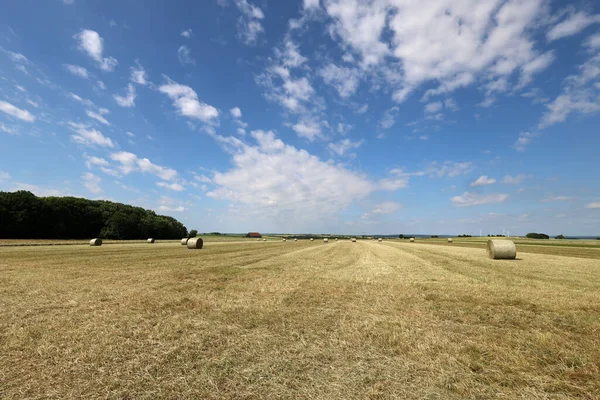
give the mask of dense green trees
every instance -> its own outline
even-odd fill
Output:
[[[561,234],[557,236],[556,235],[555,239],[566,239],[564,235]]]
[[[157,215],[154,211],[114,202],[70,197],[38,197],[27,191],[0,192],[0,238],[30,238],[79,239],[97,237],[112,239],[143,239],[151,237],[158,239],[176,239],[187,236],[187,228],[172,217]]]
[[[189,237],[192,238],[196,237],[198,235],[198,231],[194,229],[189,232]]]
[[[525,236],[528,238],[537,239],[549,239],[549,235],[541,233],[529,233]]]

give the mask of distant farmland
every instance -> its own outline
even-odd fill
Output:
[[[0,398],[202,398],[435,399],[545,399],[600,398],[600,243],[596,241],[542,241],[517,239],[518,260],[496,262],[485,257],[484,242],[478,238],[455,239],[451,245],[444,239],[384,240],[381,244],[370,240],[328,242],[300,240],[296,242],[269,237],[266,242],[243,238],[221,239],[207,236],[203,250],[188,250],[177,242],[107,242],[100,248],[73,241],[67,246],[21,246],[33,244],[58,244],[62,242],[0,241]]]

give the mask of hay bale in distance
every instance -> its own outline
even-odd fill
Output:
[[[283,238],[282,241],[285,242],[286,240],[286,238]]]
[[[351,240],[352,242],[356,242],[356,238],[352,238]]]
[[[102,244],[102,240],[98,238],[93,238],[95,239],[90,240],[90,246],[101,246]]]
[[[151,244],[155,243],[155,239],[153,238],[149,238],[146,240],[148,241],[146,242]]]
[[[312,238],[310,238],[310,241],[314,241],[314,239]]]
[[[380,238],[379,237],[378,242],[382,242],[383,240],[384,239]]]
[[[488,240],[486,248],[488,256],[491,259],[500,260],[498,259],[507,260],[512,260],[516,259],[516,247],[513,241],[507,240]]]
[[[323,239],[324,243],[328,243],[328,238],[325,238]]]
[[[294,238],[295,243],[298,239],[296,238]]]
[[[187,245],[187,243],[189,240],[189,238],[182,238],[181,241],[181,245],[185,245],[183,246]]]
[[[266,238],[263,238],[263,241],[266,241]]]
[[[410,238],[410,242],[414,242],[416,240],[414,238]]]
[[[199,238],[190,238],[187,242],[187,248],[190,249],[202,249],[203,245],[203,239]]]
[[[453,241],[453,239],[452,238],[448,238],[447,241],[448,243],[452,243]]]

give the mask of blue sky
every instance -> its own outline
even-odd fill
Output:
[[[451,234],[526,233],[532,231],[571,235],[600,235],[600,134],[600,4],[588,1],[500,0],[320,0],[216,0],[165,2],[57,0],[39,1],[5,0],[0,17],[0,191],[29,190],[39,195],[71,195],[134,204],[176,217],[192,230],[232,232],[444,233]]]

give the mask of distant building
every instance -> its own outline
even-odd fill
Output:
[[[250,232],[245,236],[248,238],[262,238],[262,235],[260,233],[256,232]]]

